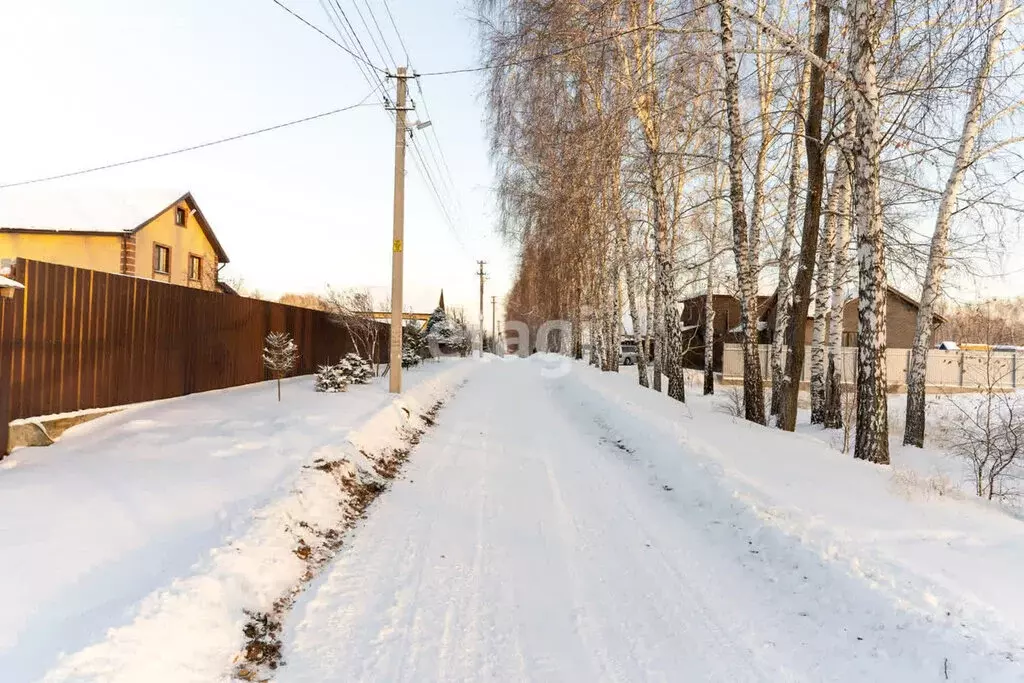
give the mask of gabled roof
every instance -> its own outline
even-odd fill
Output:
[[[913,308],[918,309],[920,304],[919,302],[891,286],[888,286],[887,289],[889,293],[902,300]],[[932,317],[934,322],[937,320],[940,323],[944,323],[948,320],[939,313],[933,311]]]
[[[895,296],[905,302],[915,310],[919,308],[919,302],[891,286],[887,286],[886,289],[888,293]],[[768,299],[767,304],[763,307],[760,319],[765,320],[770,316],[774,309],[777,299],[777,290]],[[808,311],[807,319],[810,320],[814,318],[814,301],[812,297]],[[933,312],[933,320],[942,323],[946,323],[946,318],[938,313]],[[850,297],[848,294],[844,306],[856,300],[856,296]]]
[[[23,188],[19,190],[6,189],[0,192],[0,231],[17,232],[72,233],[99,235],[107,234],[116,235],[136,232],[179,202],[185,201],[194,212],[201,228],[217,254],[219,263],[228,263],[227,256],[191,193],[178,190],[149,190],[111,191],[88,188],[55,191],[36,188]]]

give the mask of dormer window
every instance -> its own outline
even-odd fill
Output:
[[[186,223],[186,213],[185,209],[181,207],[177,207],[175,210],[175,224],[178,226],[184,227]]]

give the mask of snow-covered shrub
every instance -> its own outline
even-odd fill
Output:
[[[373,365],[367,360],[354,353],[349,353],[339,362],[338,366],[341,370],[349,379],[353,384],[366,384],[371,382],[375,375],[375,371]]]
[[[463,322],[454,316],[450,316],[445,310],[439,307],[435,310],[427,324],[427,333],[425,339],[430,351],[431,356],[449,355],[453,354],[464,355],[468,352],[471,346],[470,336],[468,330]]]
[[[402,368],[408,368],[418,365],[429,353],[426,348],[425,335],[417,323],[407,323],[403,326],[402,337]]]
[[[419,365],[422,359],[419,354],[407,347],[402,349],[402,367],[405,369]]]
[[[314,390],[318,392],[329,393],[336,393],[346,391],[350,381],[337,365],[320,365],[317,369],[314,378]]]

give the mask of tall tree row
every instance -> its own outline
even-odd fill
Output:
[[[535,335],[547,320],[571,321],[574,351],[606,370],[617,371],[621,331],[628,328],[644,350],[638,360],[637,381],[660,392],[666,376],[669,397],[685,401],[684,366],[704,365],[704,393],[714,392],[714,344],[729,340],[743,349],[743,412],[749,421],[795,429],[802,378],[810,380],[811,420],[834,428],[842,422],[843,382],[855,384],[855,456],[878,463],[888,462],[888,393],[887,338],[887,298],[892,287],[922,292],[910,370],[905,443],[923,443],[925,361],[951,250],[978,237],[978,222],[958,222],[959,210],[990,218],[999,211],[998,190],[979,187],[984,160],[997,159],[1016,143],[1019,57],[999,48],[1015,17],[1015,0],[811,1],[809,5],[761,0],[717,0],[712,4],[658,0],[598,0],[576,3],[537,3],[530,0],[480,0],[488,80],[489,130],[499,184],[501,232],[520,255],[508,305],[508,319],[525,321]],[[741,318],[716,333],[714,295],[737,297]],[[705,293],[700,335],[682,321],[681,300]],[[856,298],[857,328],[843,335],[844,310]],[[855,343],[855,378],[844,372],[850,343]],[[806,344],[810,343],[810,373],[804,378]],[[772,402],[766,411],[764,392],[770,385]],[[996,78],[1006,94],[992,96]],[[935,226],[923,239],[921,224]]]

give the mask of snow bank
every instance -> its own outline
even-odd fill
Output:
[[[243,609],[265,610],[301,576],[307,565],[295,553],[294,523],[334,526],[344,513],[336,480],[311,466],[320,459],[346,459],[352,472],[373,470],[365,456],[400,438],[400,430],[468,373],[472,364],[445,361],[406,374],[409,390],[398,400],[386,392],[386,380],[340,394],[314,394],[309,376],[285,382],[283,403],[278,404],[273,386],[265,384],[174,399],[105,417],[71,430],[60,443],[47,449],[15,451],[0,474],[0,544],[6,556],[20,559],[0,565],[0,677],[5,681],[215,681],[231,670],[232,658],[242,647]]]
[[[571,377],[581,400],[606,402],[617,430],[664,443],[665,456],[651,466],[671,471],[679,457],[694,457],[767,524],[795,537],[906,608],[917,612],[940,628],[949,628],[985,643],[985,650],[1018,660],[1024,655],[1024,591],[1020,590],[1020,569],[1024,564],[1024,524],[1003,509],[969,497],[931,490],[926,481],[901,478],[898,469],[873,465],[843,455],[808,434],[789,434],[731,417],[721,411],[721,398],[707,399],[690,393],[685,406],[636,385],[632,377],[601,372],[577,364]],[[899,468],[902,450],[894,449],[894,460]]]

